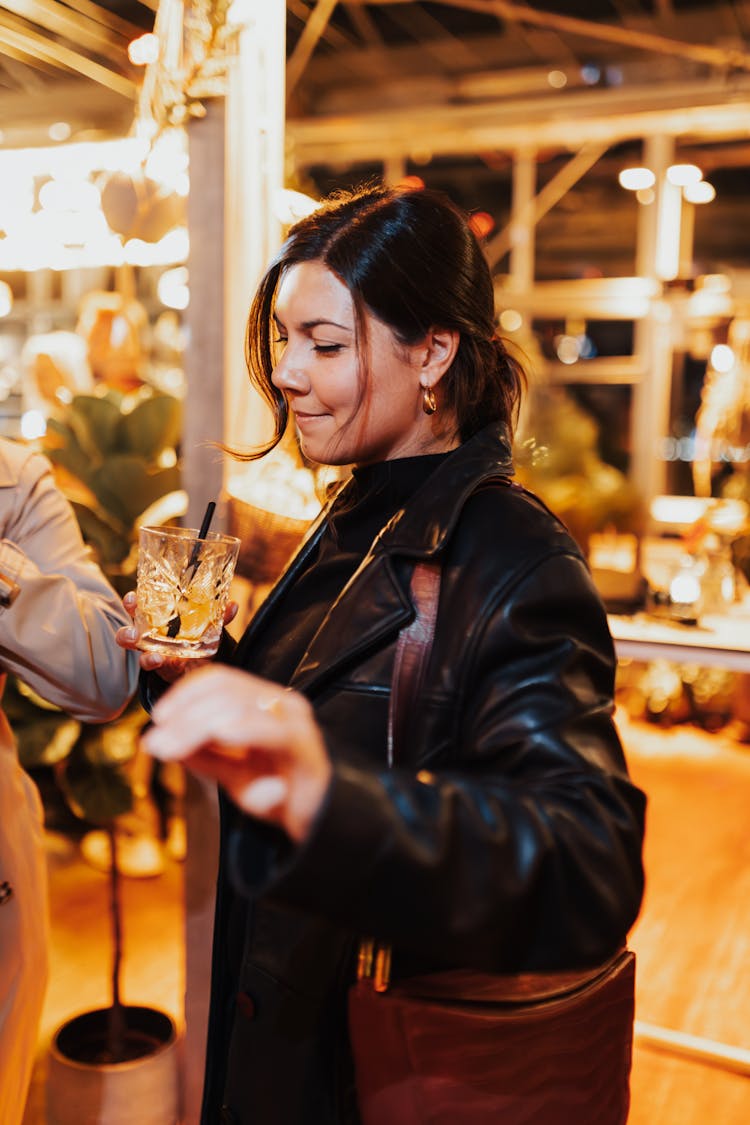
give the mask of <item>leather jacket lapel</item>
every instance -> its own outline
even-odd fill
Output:
[[[411,616],[412,608],[407,586],[399,578],[389,555],[370,553],[332,606],[292,678],[290,686],[303,691],[310,691],[363,653],[374,648],[394,637]]]
[[[505,430],[491,425],[460,447],[437,470],[406,510],[399,510],[379,534],[362,563],[330,609],[290,681],[290,686],[307,693],[319,688],[320,684],[361,654],[395,638],[400,628],[410,620],[414,611],[409,590],[410,568],[397,566],[397,557],[415,561],[438,554],[459,516],[467,497],[486,479],[509,476],[512,471],[509,442]],[[234,662],[241,663],[243,652],[250,648],[317,546],[325,527],[330,504],[313,524],[304,543],[253,619],[236,653]]]

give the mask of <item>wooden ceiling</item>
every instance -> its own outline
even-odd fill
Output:
[[[502,0],[287,0],[287,127],[294,167],[301,178],[322,188],[387,168],[392,172],[419,171],[471,208],[507,206],[512,152],[530,146],[539,154],[541,183],[585,144],[601,151],[596,170],[568,195],[560,237],[569,242],[576,216],[589,213],[589,238],[598,241],[613,228],[605,193],[596,184],[610,182],[630,150],[637,158],[642,137],[667,132],[677,137],[681,156],[697,155],[724,179],[732,199],[724,225],[727,241],[742,222],[750,164],[750,0],[602,0],[552,0],[528,5]],[[71,127],[71,139],[125,134],[131,125],[140,73],[127,59],[128,41],[154,26],[156,0],[0,0],[0,143],[7,146],[48,143],[48,126],[64,119]]]

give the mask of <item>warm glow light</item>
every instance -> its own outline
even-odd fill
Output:
[[[550,86],[555,89],[559,89],[564,88],[567,84],[567,76],[563,71],[555,69],[551,71],[547,74],[547,81]]]
[[[714,187],[708,182],[702,180],[696,183],[691,183],[683,188],[683,195],[688,202],[695,204],[701,204],[710,202],[715,198],[716,192]]]
[[[693,605],[700,601],[701,593],[701,585],[695,574],[682,573],[675,576],[670,584],[669,590],[671,601],[679,605]]]
[[[39,192],[39,202],[44,210],[57,212],[86,211],[90,209],[99,209],[101,202],[99,191],[91,181],[81,179],[52,179],[43,184]]]
[[[145,66],[156,61],[159,53],[159,44],[158,37],[152,33],[147,33],[129,42],[127,51],[128,56],[132,64],[138,66]]]
[[[651,205],[655,200],[656,194],[653,188],[645,188],[636,190],[636,197],[639,203],[643,205]]]
[[[682,187],[692,184],[698,183],[702,178],[702,173],[700,168],[693,164],[684,163],[671,165],[667,170],[666,175],[669,182],[676,186]]]
[[[719,293],[728,293],[731,289],[731,282],[729,277],[724,274],[707,274],[699,276],[696,280],[696,288],[698,288]]]
[[[319,207],[319,202],[304,193],[290,189],[278,189],[274,196],[274,213],[282,224],[289,225],[313,213]]]
[[[0,280],[0,318],[7,316],[11,312],[13,305],[13,293],[9,284]]]
[[[147,177],[166,187],[171,188],[179,177],[187,171],[188,167],[187,138],[184,130],[173,128],[161,134],[157,139],[145,162],[145,172]]]
[[[187,308],[189,303],[188,274],[188,269],[184,266],[165,271],[161,276],[157,284],[157,294],[162,304],[169,308],[177,310],[183,310]]]
[[[46,433],[47,425],[44,415],[39,410],[29,410],[22,415],[20,421],[20,426],[22,437],[26,440],[33,440],[42,437]]]
[[[682,211],[682,194],[679,188],[665,180],[662,184],[658,202],[659,210],[657,242],[655,260],[657,276],[663,280],[671,280],[677,277],[679,270],[680,235]]]
[[[18,221],[23,217],[31,213],[34,203],[34,183],[32,179],[24,176],[20,176],[5,180],[0,177],[3,186],[0,192],[0,228],[7,232],[13,229]]]
[[[523,324],[523,318],[520,312],[514,309],[509,308],[502,311],[499,318],[499,322],[502,329],[507,332],[513,332],[518,330]]]
[[[725,344],[718,344],[713,347],[710,356],[710,364],[717,372],[724,373],[731,371],[735,364],[735,354],[731,347]]]
[[[13,184],[20,177],[51,175],[58,179],[83,179],[93,172],[104,171],[137,172],[148,151],[148,144],[144,139],[124,138],[110,141],[77,142],[57,147],[46,147],[0,150],[0,181],[4,197],[7,184]]]
[[[480,239],[485,237],[494,229],[495,221],[489,213],[483,211],[479,211],[472,214],[469,219],[469,225],[474,234]]]
[[[72,130],[70,125],[66,122],[61,121],[53,124],[49,127],[48,132],[50,139],[59,142],[66,141],[71,135]]]
[[[256,10],[254,0],[233,0],[228,9],[226,18],[228,24],[237,27],[250,26],[254,20],[256,14]]]
[[[692,524],[704,516],[707,508],[707,501],[703,498],[687,496],[659,495],[652,500],[650,506],[650,514],[652,519],[658,523],[688,525]]]
[[[654,186],[656,179],[655,174],[650,169],[643,167],[631,167],[621,171],[618,177],[619,184],[627,190],[647,189]]]
[[[124,258],[127,263],[138,266],[165,265],[183,262],[187,259],[189,248],[189,239],[187,229],[180,227],[172,230],[156,243],[149,243],[136,238],[130,239],[124,245]]]
[[[415,175],[407,175],[398,180],[396,186],[405,189],[415,189],[420,190],[425,187],[425,183],[422,177]]]
[[[580,356],[580,343],[577,337],[569,335],[562,335],[556,339],[556,354],[561,363],[571,365],[577,362]]]

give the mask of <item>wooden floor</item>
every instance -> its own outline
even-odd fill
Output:
[[[633,777],[649,796],[646,845],[647,889],[642,913],[630,939],[638,960],[636,1019],[750,1050],[750,746],[742,746],[721,735],[710,735],[688,727],[676,727],[667,733],[619,721]],[[636,1043],[632,1083],[632,1107],[628,1125],[746,1125],[750,1120],[750,1078],[700,1063],[671,1057]]]
[[[649,797],[646,857],[648,884],[644,908],[630,940],[638,959],[637,1020],[750,1049],[750,748],[682,726],[666,734],[620,721],[632,773]],[[53,920],[53,968],[40,1041],[40,1050],[24,1125],[44,1125],[44,1050],[54,1027],[71,1012],[107,1002],[107,949],[106,878],[82,864],[73,845],[62,836],[49,839]],[[750,1078],[635,1044],[630,1125],[746,1125],[750,1120]],[[153,880],[126,880],[126,928],[125,1001],[155,1004],[181,1019],[183,978],[181,866],[170,861],[164,874]]]

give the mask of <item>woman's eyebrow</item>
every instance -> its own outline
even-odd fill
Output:
[[[335,327],[347,332],[352,332],[353,328],[348,325],[344,325],[328,318],[320,317],[305,321],[300,325],[301,329],[308,331],[318,327],[326,326],[327,327]],[[277,326],[282,327],[283,323],[277,314],[273,312],[272,317]]]
[[[345,331],[351,332],[352,330],[351,326],[343,325],[336,321],[321,317],[306,321],[302,323],[302,328],[308,330],[323,326],[331,327],[335,327]]]

